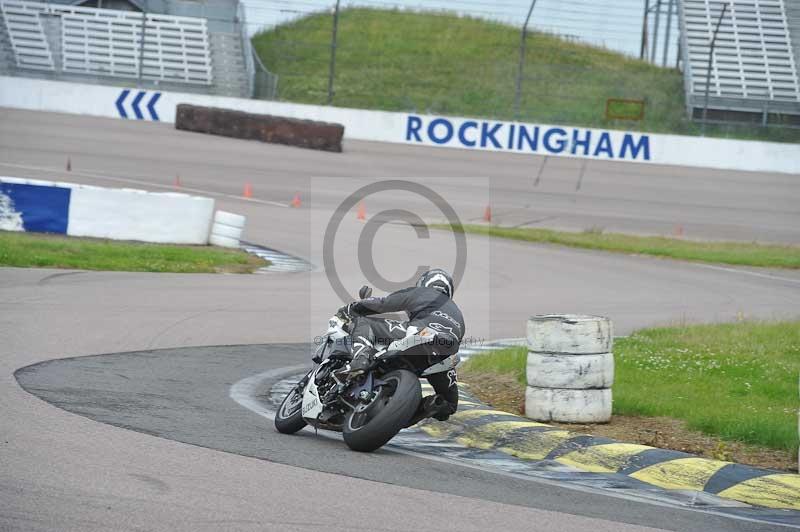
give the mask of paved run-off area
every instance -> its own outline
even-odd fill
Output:
[[[297,355],[307,355],[312,347],[302,343],[153,350],[55,360],[23,368],[15,373],[23,389],[61,408],[100,422],[156,436],[228,452],[345,475],[455,494],[486,492],[482,497],[535,507],[545,502],[551,509],[576,502],[593,511],[616,511],[620,520],[635,519],[653,503],[650,513],[658,511],[682,522],[669,523],[654,519],[646,523],[677,530],[697,529],[681,519],[686,507],[698,510],[693,519],[714,526],[717,520],[763,527],[755,522],[800,526],[800,512],[758,509],[698,493],[703,486],[673,486],[675,493],[651,488],[652,479],[634,474],[608,475],[611,460],[586,456],[576,459],[582,449],[591,450],[611,442],[554,431],[522,434],[521,424],[542,426],[486,407],[467,397],[452,423],[426,423],[421,429],[436,438],[431,441],[420,430],[403,436],[383,451],[368,455],[348,451],[338,437],[322,438],[310,430],[291,437],[277,433],[270,422],[242,408],[242,383],[255,380],[247,398],[273,410],[291,380],[279,380],[301,371]],[[689,483],[693,470],[684,465],[684,476],[671,474],[673,481]],[[487,449],[487,453],[454,450],[452,443]],[[668,459],[650,455],[642,458],[651,464],[668,463]],[[645,471],[647,464],[633,459],[629,467]],[[732,484],[728,475],[720,475],[715,484]],[[527,460],[511,460],[509,454],[524,455]],[[192,379],[185,379],[185,368],[192,368]],[[515,475],[511,485],[503,472]],[[552,490],[548,497],[540,492],[545,488]],[[580,494],[570,494],[570,489],[581,489]],[[426,467],[425,459],[436,459]],[[534,470],[526,466],[533,459]]]

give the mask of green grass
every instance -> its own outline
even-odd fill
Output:
[[[797,424],[798,396],[798,376],[800,372],[800,321],[788,322],[747,322],[646,329],[616,341],[614,348],[616,369],[613,412],[623,415],[665,416],[686,421],[690,428],[726,439],[797,452],[798,446]],[[525,382],[526,348],[506,349],[472,358],[466,363],[465,371],[507,373],[515,375],[522,386]]]
[[[683,260],[746,266],[767,267],[795,269],[800,268],[800,246],[769,245],[743,242],[709,242],[693,241],[673,238],[637,236],[613,233],[606,233],[591,230],[577,233],[535,228],[512,228],[496,226],[471,224],[461,225],[434,224],[430,227],[531,242],[547,243],[582,248],[630,254],[639,254]]]
[[[241,251],[202,246],[165,245],[80,238],[51,235],[0,231],[0,266],[19,267],[59,268],[94,270],[190,273],[211,273],[221,271],[241,273],[251,272],[260,267],[266,266],[267,262]]]
[[[334,106],[506,119],[514,119],[514,101],[519,48],[519,29],[499,23],[438,12],[418,13],[406,11],[354,8],[341,10],[338,32]],[[676,69],[658,67],[608,50],[567,41],[551,34],[532,32],[528,35],[519,120],[531,122],[565,124],[696,135],[700,127],[686,118],[682,77]],[[325,104],[327,96],[332,20],[328,12],[305,17],[255,35],[252,43],[266,67],[279,75],[279,98],[293,102]],[[800,130],[709,126],[708,135],[800,142]],[[642,122],[605,120],[605,107],[607,98],[645,100],[645,116]]]
[[[526,385],[526,373],[527,351],[524,347],[513,347],[492,351],[484,355],[471,357],[464,365],[463,370],[472,373],[487,373],[485,372],[513,375],[520,385]]]

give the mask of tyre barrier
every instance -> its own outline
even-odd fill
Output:
[[[612,353],[577,355],[555,354],[543,354],[530,351],[527,357],[527,382],[529,386],[537,388],[551,388],[581,390],[611,388],[614,378],[614,362]]]
[[[527,324],[527,339],[529,351],[540,353],[563,353],[573,355],[596,354],[611,352],[613,341],[613,328],[610,319],[600,317],[579,315],[539,315],[530,317]]]
[[[242,235],[246,220],[244,216],[222,211],[216,211],[212,225],[209,240],[209,244],[231,248],[239,248]]]
[[[527,417],[540,421],[555,421],[567,423],[606,423],[610,421],[612,408],[612,396],[610,388],[594,389],[563,389],[543,388],[527,386],[525,396],[525,413]]]
[[[344,126],[339,124],[260,114],[256,114],[233,110],[184,104],[179,104],[176,109],[175,129],[243,139],[256,140],[269,143],[275,143],[333,152],[341,152]]]
[[[602,423],[610,421],[612,410],[612,397],[611,388],[614,379],[613,342],[613,326],[608,318],[577,315],[541,315],[530,317],[527,326],[528,359],[527,364],[527,385],[525,399],[525,413],[527,417],[539,421],[555,421],[571,423]]]

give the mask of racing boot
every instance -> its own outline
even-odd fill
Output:
[[[421,400],[417,411],[405,427],[410,427],[427,418],[433,418],[442,421],[446,421],[449,417],[452,409],[442,395],[437,394],[425,397]]]
[[[366,371],[373,362],[374,356],[377,351],[371,341],[363,336],[357,336],[353,341],[353,358],[350,364],[351,372]]]

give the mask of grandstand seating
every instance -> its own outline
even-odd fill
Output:
[[[15,65],[18,69],[82,74],[206,86],[214,83],[209,33],[205,18],[147,14],[131,11],[75,7],[71,5],[42,3],[19,0],[0,0],[3,26],[13,50]]]
[[[720,26],[710,72],[708,66],[711,39],[723,6],[721,0],[681,0],[680,5],[681,43],[687,106],[691,115],[697,118],[702,115],[707,83],[709,87],[709,116],[719,120],[754,121],[769,122],[776,115],[800,115],[800,81],[798,75],[796,49],[793,45],[784,0],[724,0],[729,6]]]
[[[27,2],[1,2],[0,7],[4,22],[18,67],[51,71],[55,68],[50,48],[39,15],[42,4],[31,4]]]

